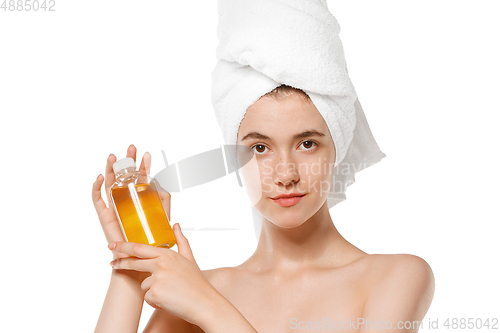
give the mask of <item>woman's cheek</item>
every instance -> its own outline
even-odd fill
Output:
[[[326,198],[330,190],[333,176],[332,171],[332,167],[328,158],[324,156],[316,156],[308,159],[303,165],[308,166],[301,173],[301,178],[304,182],[305,187],[307,187],[306,192],[312,193],[316,193],[322,198]]]
[[[262,192],[264,194],[272,194],[274,191],[274,183],[273,178],[271,173],[265,171],[261,171],[260,182],[261,180]],[[261,170],[263,170],[262,165],[261,166]]]
[[[246,191],[250,199],[252,205],[255,205],[261,199],[262,195],[261,175],[259,169],[259,164],[255,155],[249,160],[249,162],[242,166],[239,171],[242,177],[242,181]]]

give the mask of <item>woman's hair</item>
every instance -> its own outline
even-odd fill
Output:
[[[310,98],[303,90],[290,86],[283,84],[270,91],[263,96],[273,97],[277,99],[280,99],[288,96],[293,93],[297,93],[301,95],[304,99],[309,100],[310,100]]]

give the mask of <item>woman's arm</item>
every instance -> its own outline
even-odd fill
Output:
[[[140,287],[141,283],[149,274],[141,272],[122,270],[112,270],[111,278],[109,286],[99,318],[95,329],[95,333],[109,333],[118,332],[122,333],[131,332],[137,333],[141,313],[144,301],[144,293]]]
[[[201,327],[187,322],[178,317],[175,316],[167,311],[159,309],[155,310],[148,323],[143,333],[168,333],[172,332],[181,333],[199,333],[222,332],[255,333],[256,331],[239,312],[234,312],[232,304],[228,311],[223,311],[223,308],[215,306],[212,314],[206,316],[205,323],[200,323]]]
[[[210,311],[206,311],[199,324],[204,333],[258,333],[246,319],[225,297],[218,293],[217,297],[213,299],[213,305]]]
[[[111,265],[116,269],[124,269],[133,271],[148,272],[152,273],[151,277],[146,278],[141,285],[141,289],[145,292],[144,299],[152,306],[167,311],[174,316],[192,324],[194,328],[199,327],[206,333],[219,332],[231,332],[256,333],[256,331],[244,317],[208,280],[205,275],[199,268],[195,260],[187,238],[184,236],[178,223],[173,226],[178,248],[178,252],[168,249],[155,247],[139,243],[117,242],[110,247],[117,254],[125,254],[131,257],[116,259]],[[148,332],[157,332],[164,329],[168,332],[163,326],[170,325],[165,323],[161,325],[155,323],[155,331],[148,327]]]
[[[192,324],[164,310],[157,309],[155,310],[148,323],[143,333],[166,333],[170,332],[195,333],[204,333],[205,331],[201,329],[199,325]],[[221,272],[225,272],[224,268],[203,270],[202,273],[212,286],[220,285],[221,280],[217,278],[221,276]],[[214,323],[210,323],[211,319],[215,319],[224,320],[223,315],[217,315],[216,311],[212,314],[210,314],[210,310],[217,310],[212,305],[209,312],[203,311],[203,313],[209,313],[204,320],[207,322],[204,327],[207,331],[210,330],[210,326],[218,327],[222,330],[224,325],[216,322]],[[245,323],[237,328],[245,329]],[[214,299],[216,299],[221,296],[216,295]],[[217,290],[222,295],[224,294],[219,290]],[[241,314],[237,314],[238,317]]]
[[[172,332],[185,333],[204,333],[199,327],[184,320],[174,315],[167,311],[160,309],[156,309],[151,316],[143,332],[144,333],[168,333]]]

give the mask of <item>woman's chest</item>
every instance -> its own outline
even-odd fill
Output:
[[[272,332],[297,332],[297,329],[305,329],[309,332],[316,330],[326,333],[329,329],[339,332],[349,329],[353,332],[351,323],[361,317],[364,294],[362,285],[356,277],[337,276],[333,274],[310,274],[299,277],[281,278],[257,278],[239,279],[225,286],[220,291],[245,317],[259,333]]]

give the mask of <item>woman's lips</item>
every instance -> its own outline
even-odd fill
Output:
[[[287,207],[296,205],[305,195],[305,194],[301,196],[290,197],[288,198],[270,199],[272,200],[276,203],[280,205],[280,206]]]

